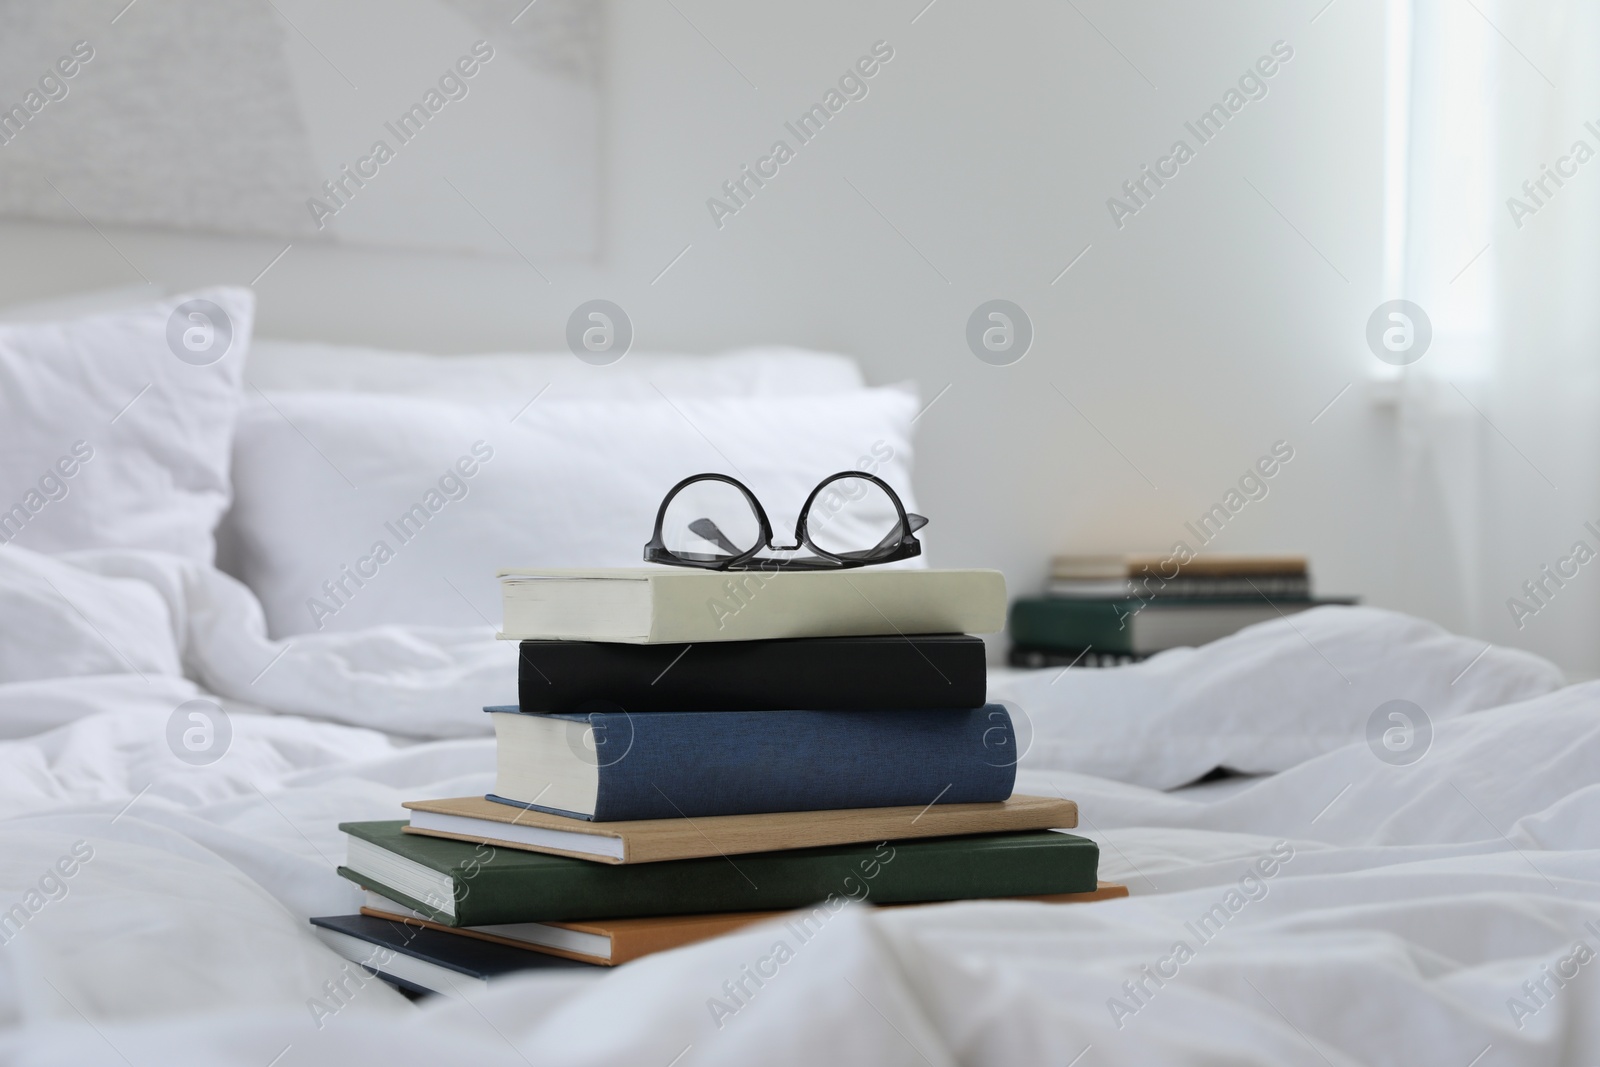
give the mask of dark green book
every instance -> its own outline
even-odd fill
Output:
[[[1324,605],[1349,605],[1355,601],[1347,598],[1317,599],[1204,599],[1198,598],[1141,600],[1137,598],[1088,599],[1046,597],[1018,599],[1011,605],[1010,636],[1015,647],[1036,651],[1063,650],[1143,655],[1171,648],[1200,645],[1225,637],[1249,625],[1269,621]]]
[[[850,845],[640,864],[617,865],[402,832],[403,821],[341,823],[348,840],[347,863],[337,873],[448,925],[475,926],[512,923],[791,909],[835,896],[882,904],[1088,892],[1097,888],[1098,845],[1082,837],[1049,830]]]

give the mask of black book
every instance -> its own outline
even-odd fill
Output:
[[[439,993],[455,997],[482,991],[497,979],[534,970],[586,969],[594,966],[563,958],[535,953],[494,942],[452,934],[366,915],[311,917],[319,938],[338,954],[410,993]]]
[[[986,694],[985,645],[979,637],[955,634],[866,636],[685,644],[632,644],[568,641],[521,641],[519,700],[523,712],[567,714],[603,711],[648,712],[891,709],[962,709],[983,706]]]

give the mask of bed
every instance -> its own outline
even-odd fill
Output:
[[[0,327],[0,427],[8,491],[53,470],[62,485],[0,550],[0,1047],[6,1063],[384,1064],[1017,1064],[1286,1063],[1590,1064],[1600,1058],[1600,683],[1568,685],[1551,663],[1374,608],[1325,608],[1119,669],[995,673],[990,698],[1008,700],[1025,742],[1017,789],[1079,801],[1082,832],[1102,844],[1102,876],[1129,884],[1130,898],[1073,906],[979,902],[890,910],[846,906],[759,987],[733,983],[788,932],[777,923],[607,970],[536,974],[475,997],[412,1002],[379,981],[358,979],[310,933],[307,917],[356,911],[359,892],[332,872],[344,853],[338,821],[397,817],[401,800],[486,791],[493,746],[473,709],[511,697],[515,647],[492,639],[493,592],[463,545],[513,544],[484,517],[446,529],[457,508],[513,506],[486,481],[498,469],[562,517],[541,551],[622,551],[643,536],[597,530],[571,490],[517,458],[617,446],[600,470],[672,437],[678,463],[720,447],[774,498],[802,479],[733,414],[750,407],[847,467],[881,441],[890,477],[909,479],[914,398],[866,389],[848,361],[821,354],[766,350],[708,363],[689,357],[632,360],[638,373],[597,384],[567,362],[482,356],[456,378],[462,397],[378,354],[267,344],[228,374],[212,417],[192,366],[157,350],[143,366],[125,355],[163,336],[174,302],[75,334]],[[448,492],[428,531],[364,587],[337,578],[371,530],[340,512],[339,479],[350,478],[380,515],[426,492],[479,431],[425,405],[460,404],[492,394],[496,458],[459,499]],[[43,346],[88,361],[96,339],[124,354],[100,383],[27,379]],[[661,420],[633,443],[581,438],[585,425],[629,403]],[[56,384],[105,408],[41,426]],[[301,604],[322,574],[345,594],[320,621]],[[85,432],[98,450],[68,478],[53,462]],[[207,297],[248,334],[248,298],[218,290]],[[610,509],[653,507],[625,477]],[[140,493],[91,492],[99,471]],[[774,399],[801,369],[812,393]],[[637,474],[641,486],[671,473],[666,458]],[[317,537],[295,530],[310,513],[325,517]],[[78,514],[93,499],[128,514]],[[154,387],[110,424],[143,381]],[[534,438],[513,439],[535,413]]]

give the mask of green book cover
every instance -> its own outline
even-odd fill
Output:
[[[340,875],[450,925],[470,926],[511,923],[790,909],[813,904],[833,896],[881,904],[1087,892],[1097,886],[1098,846],[1088,839],[1055,831],[1033,831],[840,846],[641,864],[616,865],[401,832],[404,821],[341,823],[344,832],[445,877],[454,891],[454,917],[367,874],[340,866]]]
[[[1058,597],[1020,598],[1012,604],[1009,627],[1011,641],[1019,648],[1042,650],[1092,650],[1103,653],[1146,654],[1175,647],[1200,645],[1229,635],[1246,626],[1326,605],[1347,605],[1354,602],[1348,598],[1269,598],[1258,597],[1176,598],[1145,600],[1134,598],[1097,599]]]
[[[1128,653],[1134,652],[1131,622],[1142,603],[1135,599],[1075,599],[1047,598],[1020,598],[1012,604],[1010,620],[1010,636],[1015,645],[1033,648],[1092,648],[1098,651]]]

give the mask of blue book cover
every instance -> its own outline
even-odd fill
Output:
[[[1014,727],[1005,706],[993,703],[978,708],[883,712],[874,710],[719,712],[602,712],[541,715],[537,717],[586,724],[593,732],[593,754],[584,759],[598,771],[598,790],[593,815],[490,795],[491,800],[598,822],[859,808],[1003,801],[1012,794],[1018,753]],[[514,706],[485,708],[490,713],[529,715]]]

